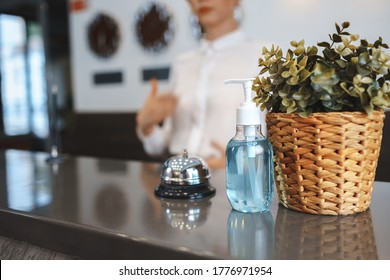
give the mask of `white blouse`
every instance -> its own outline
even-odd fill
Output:
[[[211,42],[202,39],[200,49],[179,55],[173,65],[171,77],[172,91],[179,98],[175,113],[165,120],[162,127],[156,126],[151,134],[145,137],[138,129],[137,133],[143,144],[146,152],[151,155],[159,155],[167,150],[172,154],[182,153],[185,148],[189,153],[206,158],[213,156],[222,156],[211,144],[213,141],[225,146],[235,134],[236,124],[236,109],[244,99],[243,87],[239,85],[225,85],[223,80],[230,79],[254,78],[259,72],[258,62],[263,46],[260,42],[250,41],[241,30],[237,30]],[[262,112],[262,132],[266,136],[265,112]]]

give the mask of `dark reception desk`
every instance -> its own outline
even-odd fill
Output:
[[[131,161],[115,160],[87,157],[67,157],[63,163],[56,165],[46,163],[47,154],[12,150],[0,151],[0,235],[82,259],[390,259],[390,183],[375,182],[372,204],[367,212],[349,216],[318,216],[291,211],[278,205],[276,195],[269,214],[244,214],[232,211],[225,194],[224,170],[212,170],[212,183],[217,189],[216,195],[209,199],[192,202],[160,200],[154,196],[154,188],[159,182],[159,168],[154,164]]]

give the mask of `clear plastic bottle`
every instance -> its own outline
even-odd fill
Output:
[[[233,209],[237,211],[249,213],[262,212],[268,211],[273,198],[274,191],[273,166],[273,156],[272,147],[268,139],[261,134],[260,125],[237,125],[236,130],[236,135],[228,142],[226,150],[226,173],[227,195],[229,201]]]
[[[273,189],[274,185],[273,176],[273,157],[272,146],[268,139],[261,134],[260,122],[261,124],[260,110],[253,101],[251,97],[251,92],[253,79],[232,79],[224,81],[227,84],[242,84],[244,91],[244,100],[236,110],[236,134],[228,143],[226,149],[226,173],[227,195],[229,201],[234,210],[249,213],[264,212],[268,211],[273,198]]]

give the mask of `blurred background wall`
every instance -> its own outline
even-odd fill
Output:
[[[131,1],[121,0],[89,0],[84,9],[70,11],[71,62],[75,110],[79,112],[104,111],[135,111],[142,105],[149,89],[148,85],[142,78],[142,70],[169,67],[172,60],[177,53],[197,47],[198,41],[192,32],[191,13],[187,1],[179,0],[160,0],[154,2],[161,4],[169,15],[173,30],[172,39],[168,45],[160,51],[155,53],[148,52],[137,40],[137,20],[151,2],[138,0]],[[390,2],[383,0],[374,0],[370,1],[360,0],[242,0],[242,28],[252,37],[268,43],[274,43],[281,46],[285,49],[289,47],[289,41],[305,39],[307,44],[315,44],[320,41],[329,40],[328,35],[336,30],[333,24],[345,21],[351,21],[350,33],[359,33],[363,38],[373,41],[382,36],[385,42],[390,40],[390,19],[389,15],[390,7]],[[88,28],[101,13],[108,15],[117,23],[119,31],[119,41],[117,50],[112,56],[104,58],[98,56],[92,52],[88,40]],[[123,76],[122,82],[109,84],[94,84],[93,79],[95,73],[114,72],[121,72]],[[259,44],[259,56],[263,47]]]

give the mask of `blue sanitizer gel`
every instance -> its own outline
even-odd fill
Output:
[[[273,156],[272,147],[268,139],[263,136],[260,131],[260,126],[247,126],[237,125],[236,135],[230,141],[227,145],[226,152],[226,173],[227,195],[229,202],[234,210],[247,213],[264,212],[268,211],[273,198],[274,181],[273,176]]]

